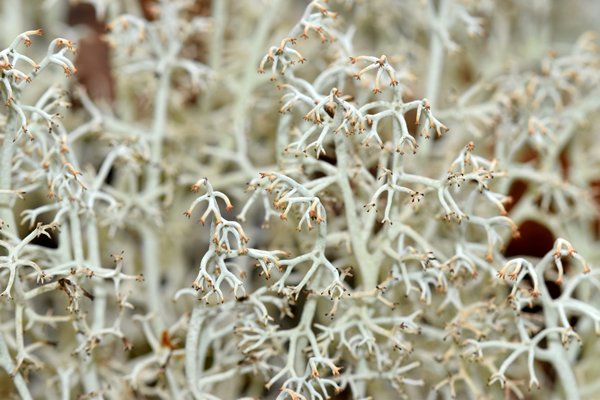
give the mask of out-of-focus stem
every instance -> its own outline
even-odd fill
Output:
[[[255,85],[261,81],[257,77],[255,60],[258,60],[264,49],[264,44],[273,20],[277,13],[282,0],[273,0],[272,4],[268,7],[267,11],[260,20],[257,30],[251,41],[252,45],[250,50],[248,59],[251,62],[246,62],[242,80],[236,91],[236,97],[237,101],[235,105],[233,115],[235,116],[233,126],[237,150],[240,158],[240,164],[244,165],[246,170],[254,175],[254,169],[248,159],[247,146],[245,134],[245,127],[248,122],[247,111],[250,104],[252,104],[252,98],[251,93]]]
[[[209,65],[212,71],[222,71],[222,64],[224,36],[225,29],[227,22],[227,12],[228,0],[220,0],[211,3],[212,13],[213,28],[211,37],[209,57]],[[212,106],[213,93],[218,93],[218,91],[213,91],[202,94],[200,109],[205,116]]]
[[[14,2],[8,1],[3,3],[1,9],[3,18],[2,31],[1,33],[4,38],[14,38],[22,32],[26,26],[24,22],[26,17],[31,17],[23,12],[23,3],[18,1]]]
[[[151,157],[146,172],[146,178],[144,190],[148,192],[156,191],[161,182],[161,170],[160,165],[162,161],[163,149],[163,142],[166,134],[171,75],[172,71],[171,62],[180,49],[173,43],[168,49],[161,62],[163,66],[160,75],[154,105],[154,117],[152,126]],[[152,325],[156,332],[160,332],[164,326],[163,321],[164,315],[161,311],[160,281],[159,242],[154,228],[146,223],[141,223],[138,231],[141,237],[143,250],[142,257],[145,280],[147,287],[147,302],[149,310],[156,317],[152,319]],[[161,199],[153,199],[158,202]]]
[[[427,77],[426,96],[430,103],[431,108],[435,110],[437,106],[438,102],[441,79],[444,63],[444,45],[439,31],[446,28],[443,25],[449,6],[450,0],[440,0],[438,5],[437,14],[435,10],[434,0],[429,0],[428,5],[428,19],[430,24],[429,35],[429,52],[428,65],[429,67]],[[420,144],[420,148],[419,152],[425,155],[430,154],[432,145],[431,140],[423,140]]]
[[[168,65],[161,73],[158,84],[154,106],[154,116],[151,135],[152,135],[151,148],[151,159],[147,170],[145,186],[146,191],[153,191],[160,183],[160,175],[161,173],[160,164],[162,160],[163,145],[163,141],[166,133],[167,111],[170,88],[171,69]]]
[[[435,109],[437,105],[441,76],[443,70],[444,60],[444,45],[440,36],[439,30],[445,28],[437,24],[443,24],[449,7],[449,0],[440,0],[438,6],[437,14],[434,9],[434,0],[428,1],[428,17],[430,22],[429,55],[428,63],[429,67],[427,79],[426,97],[429,99],[431,108]]]

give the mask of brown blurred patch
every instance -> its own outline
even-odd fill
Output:
[[[103,102],[110,104],[114,103],[115,95],[114,80],[111,73],[110,52],[108,44],[102,40],[102,35],[105,30],[105,22],[97,19],[94,7],[90,4],[85,4],[81,3],[70,6],[67,21],[70,26],[83,25],[89,28],[88,34],[79,41],[78,46],[78,53],[75,61],[75,65],[78,71],[77,76],[78,81],[86,90],[88,94],[94,101]]]
[[[85,3],[78,3],[76,4],[72,4],[69,8],[67,18],[67,22],[69,26],[85,25],[89,27],[95,31],[100,33],[104,31],[104,22],[97,19],[95,13],[95,9],[93,5]]]
[[[109,104],[113,104],[115,97],[114,81],[111,73],[110,56],[110,51],[108,45],[97,35],[81,39],[77,58],[75,64],[78,71],[78,82],[85,87],[88,94],[94,101],[104,101]]]
[[[159,13],[157,5],[159,3],[155,0],[139,0],[140,7],[143,15],[145,19],[149,21],[153,21],[158,18],[158,13]]]
[[[525,144],[522,148],[521,152],[519,153],[519,157],[517,158],[519,162],[526,163],[533,161],[537,162],[539,159],[537,152],[528,144]]]
[[[511,199],[511,202],[506,204],[505,208],[508,213],[514,208],[523,196],[528,190],[528,186],[526,182],[521,180],[516,180],[512,182],[512,183],[509,189],[508,195]]]
[[[206,42],[206,35],[202,34],[203,35],[193,35],[187,40],[186,44],[182,50],[182,56],[201,62],[205,62],[208,55],[208,45]],[[211,0],[196,0],[191,6],[186,9],[184,17],[187,20],[191,20],[196,17],[207,17],[211,16],[212,10]]]
[[[17,398],[17,393],[15,389],[13,384],[13,380],[11,376],[7,374],[5,370],[2,367],[0,370],[0,398],[5,399]]]
[[[505,252],[505,257],[529,256],[543,258],[548,252],[552,250],[554,244],[555,238],[552,232],[545,226],[535,221],[527,220],[519,226],[520,237],[512,239]]]
[[[196,0],[193,5],[189,8],[189,12],[194,15],[197,16],[210,16],[211,14],[212,1],[210,0]]]
[[[561,174],[562,178],[566,180],[569,178],[570,170],[570,162],[568,154],[568,147],[565,147],[561,152],[559,156],[559,162]]]

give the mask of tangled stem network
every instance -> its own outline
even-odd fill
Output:
[[[84,0],[99,20],[87,29],[66,29],[60,15],[78,16],[86,7],[59,0],[37,7],[8,5],[2,9],[3,31],[13,39],[0,53],[0,263],[0,396],[28,399],[217,399],[248,398],[308,400],[343,398],[596,398],[600,392],[594,379],[600,329],[597,176],[599,165],[600,58],[595,32],[574,32],[584,26],[597,27],[597,13],[590,1],[518,3],[449,0],[410,2],[333,0],[311,0],[301,12],[295,2],[175,1]],[[45,31],[19,26],[36,20]],[[552,26],[554,35],[531,36]]]

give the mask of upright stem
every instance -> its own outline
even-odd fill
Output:
[[[246,62],[241,82],[236,89],[236,102],[233,113],[234,118],[233,125],[235,141],[240,164],[252,174],[256,173],[248,158],[247,145],[245,133],[246,124],[248,123],[248,109],[251,105],[253,100],[251,94],[256,84],[261,81],[257,77],[256,64],[264,50],[264,46],[269,30],[282,2],[281,0],[274,0],[261,19],[254,35],[251,41],[250,51],[248,53],[248,62]]]
[[[150,191],[158,187],[160,183],[160,177],[161,171],[160,164],[162,160],[163,146],[163,141],[166,133],[167,111],[170,88],[171,72],[171,67],[167,65],[164,71],[161,71],[156,94],[154,106],[154,116],[151,135],[152,135],[151,146],[151,159],[147,170],[145,186],[146,191]]]
[[[301,318],[297,328],[299,332],[310,331],[312,322],[316,313],[317,307],[317,296],[309,296],[304,305]],[[294,371],[302,373],[306,365],[305,358],[303,355],[303,351],[309,342],[308,338],[304,334],[297,339],[297,340],[294,346],[295,354],[294,353],[295,360]]]
[[[171,62],[179,50],[177,46],[171,45],[161,63],[163,69],[160,74],[154,105],[154,116],[151,135],[151,158],[147,169],[144,190],[148,192],[156,191],[161,183],[161,165],[163,153],[163,142],[166,134],[171,75],[172,71]],[[143,268],[147,289],[147,303],[150,311],[156,317],[152,319],[152,325],[156,332],[160,332],[164,326],[163,321],[162,305],[160,293],[160,254],[159,243],[154,227],[147,223],[141,223],[138,231],[142,239],[142,254]],[[152,200],[158,202],[160,198]]]
[[[12,161],[15,145],[9,132],[14,132],[15,120],[12,116],[12,112],[9,113],[6,124],[7,129],[3,133],[3,138],[2,147],[0,155],[0,189],[10,190],[12,187]],[[7,374],[15,374],[12,378],[16,389],[22,399],[28,400],[32,399],[27,384],[19,371],[14,371],[15,366],[3,335],[0,331],[0,366],[5,370]],[[0,196],[0,218],[9,226],[2,229],[7,229],[17,236],[17,231],[13,211],[10,202],[10,197],[6,195]]]
[[[565,349],[561,344],[557,335],[548,336],[548,360],[556,372],[559,380],[564,392],[564,398],[575,400],[580,399],[579,388],[575,374],[569,362],[569,358]],[[543,305],[544,320],[546,329],[550,329],[558,327],[558,315],[552,299],[544,281],[544,269],[548,262],[542,259],[536,268],[536,272],[541,282],[540,289],[541,295],[540,295]]]
[[[100,247],[98,235],[97,220],[95,215],[90,215],[86,225],[87,262],[91,265],[92,270],[99,269],[101,266]],[[94,288],[94,318],[92,326],[92,330],[98,330],[103,328],[106,320],[107,298],[107,290],[101,285],[96,285]]]
[[[226,23],[226,12],[228,0],[221,0],[212,2],[214,28],[212,35],[210,47],[209,62],[211,69],[218,71],[221,67],[224,34]]]
[[[81,226],[79,216],[76,208],[71,208],[69,211],[69,222],[73,255],[72,255],[75,260],[77,264],[77,267],[82,268],[84,265],[84,256],[83,247]]]
[[[141,236],[142,242],[142,259],[144,275],[144,279],[147,289],[146,295],[148,310],[154,314],[152,321],[152,327],[157,333],[162,331],[164,324],[163,320],[164,316],[162,312],[162,297],[160,293],[160,261],[159,243],[154,228],[146,224],[141,224],[138,231]]]
[[[549,342],[549,351],[550,357],[549,361],[556,372],[564,392],[564,398],[572,400],[577,400],[581,398],[575,374],[568,360],[568,356],[565,350],[559,342],[557,338]]]
[[[429,35],[429,51],[426,96],[430,103],[431,109],[436,109],[438,103],[440,86],[444,63],[444,44],[441,37],[441,31],[446,28],[443,25],[449,6],[450,0],[440,0],[438,6],[437,12],[435,11],[434,0],[429,0],[428,5],[428,20],[430,24]],[[421,140],[419,151],[424,157],[431,153],[432,144],[432,140]]]
[[[444,45],[439,31],[446,28],[443,25],[448,9],[449,0],[440,0],[438,5],[437,14],[434,8],[434,0],[428,1],[428,17],[430,22],[429,39],[429,58],[428,63],[429,67],[427,79],[426,97],[429,99],[431,108],[435,109],[437,105],[440,85],[444,62]]]
[[[62,247],[63,253],[66,259],[72,259],[74,258],[79,268],[83,267],[85,261],[83,248],[81,222],[76,208],[72,208],[69,212],[69,232],[70,236],[69,241],[71,244],[70,249],[73,254],[65,254],[64,251],[67,247]],[[82,367],[80,371],[85,389],[87,393],[98,393],[100,386],[97,370],[92,358],[79,354],[80,360]],[[81,344],[85,339],[81,337],[77,339]],[[92,398],[101,398],[97,395]]]
[[[348,174],[348,169],[350,166],[350,160],[347,140],[341,133],[335,134],[335,144],[336,148],[338,177],[337,181],[342,193],[345,210],[347,224],[354,256],[358,266],[364,290],[374,289],[378,282],[380,266],[371,262],[372,258],[368,251],[366,237],[368,232],[364,231],[355,201],[355,195],[352,190]],[[341,122],[337,120],[344,117],[341,110],[337,110],[333,125],[336,126]]]
[[[194,398],[199,399],[200,397],[199,391],[197,387],[197,383],[202,374],[202,367],[199,367],[198,353],[198,349],[200,341],[200,333],[205,318],[204,317],[201,306],[196,306],[193,310],[189,323],[185,347],[186,351],[185,364],[185,373],[187,382]]]
[[[24,3],[18,1],[7,1],[2,3],[1,10],[3,18],[2,31],[0,32],[0,36],[6,39],[15,37],[24,31],[24,27],[30,22],[25,23],[26,16],[23,10]],[[0,43],[1,46],[5,46],[9,43]]]
[[[6,129],[3,134],[2,146],[0,156],[0,190],[12,190],[12,161],[14,154],[15,143],[13,141],[12,133],[17,132],[18,128],[12,112],[10,108],[9,111],[6,123]],[[8,195],[0,195],[0,219],[10,226],[16,229],[16,224],[11,202],[11,197]]]

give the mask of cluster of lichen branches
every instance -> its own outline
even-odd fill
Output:
[[[598,391],[591,378],[600,324],[600,306],[594,296],[600,284],[593,245],[595,209],[589,193],[600,160],[595,154],[594,114],[600,107],[600,59],[593,35],[584,33],[569,51],[548,54],[539,68],[521,64],[502,71],[482,62],[490,56],[480,42],[500,40],[502,27],[520,13],[503,15],[501,2],[476,4],[461,0],[390,2],[310,1],[294,25],[283,16],[293,5],[275,0],[265,9],[225,0],[213,2],[208,18],[199,3],[184,1],[141,2],[143,12],[124,14],[135,2],[94,1],[98,14],[110,18],[103,40],[111,46],[118,95],[115,105],[101,104],[78,86],[69,96],[50,83],[57,65],[69,76],[75,74],[73,41],[55,38],[39,61],[26,50],[40,30],[25,32],[0,53],[0,94],[5,105],[0,121],[0,366],[21,398],[126,398],[141,397],[212,399],[231,398],[326,399],[344,392],[349,398],[455,398],[544,395],[557,391],[573,399]],[[521,226],[528,220],[552,226],[553,243],[541,257],[507,256],[510,243],[528,234]],[[481,81],[460,82],[452,68],[462,50],[465,64],[481,73]],[[392,47],[376,40],[389,34],[404,38]],[[289,32],[266,46],[269,31]],[[373,16],[379,22],[366,29],[364,19]],[[512,187],[526,185],[525,194],[516,196]],[[80,104],[79,110],[70,110],[68,96]],[[40,246],[42,236],[54,241],[54,246]],[[537,11],[521,5],[523,15]],[[251,46],[244,38],[255,31]]]

